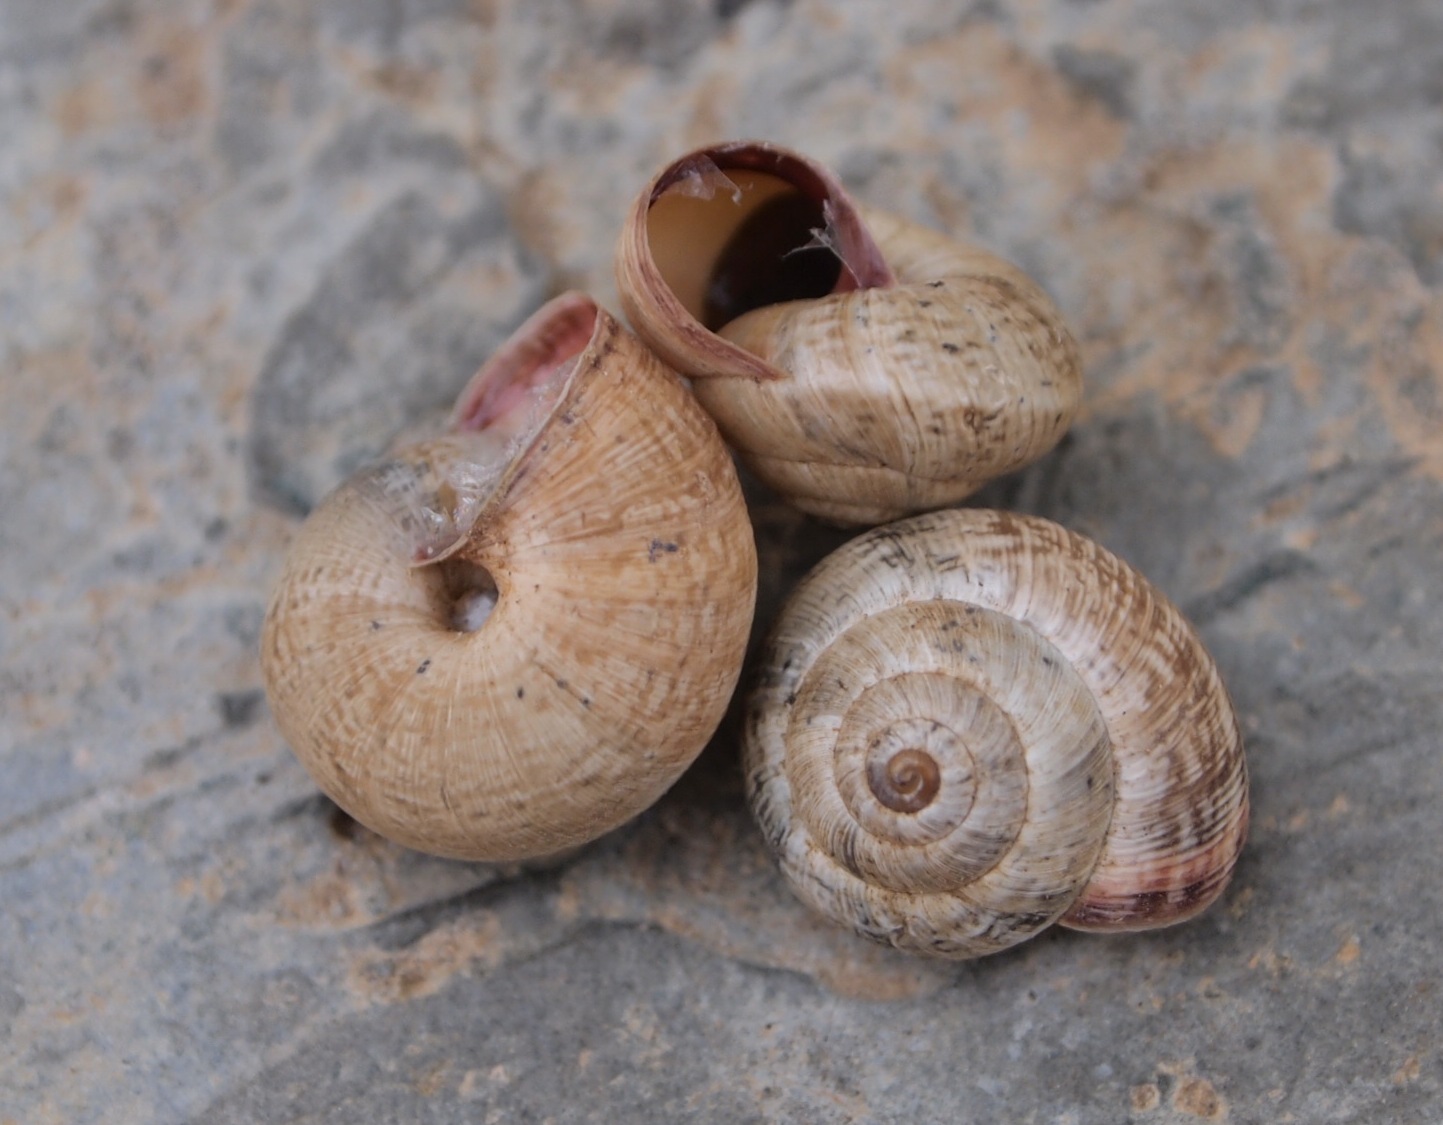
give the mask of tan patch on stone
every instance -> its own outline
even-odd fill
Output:
[[[277,921],[283,925],[301,928],[349,928],[370,921],[370,913],[365,908],[353,876],[339,867],[305,883],[286,887],[279,894],[276,907]]]
[[[1208,434],[1215,449],[1228,459],[1236,459],[1246,452],[1260,428],[1268,402],[1268,394],[1263,387],[1252,387],[1225,400],[1214,399],[1209,424],[1203,427]]]
[[[371,82],[376,89],[398,100],[414,106],[425,106],[435,101],[439,88],[438,75],[433,71],[397,62],[388,62],[373,69],[369,75]]]
[[[156,126],[174,126],[205,113],[211,102],[206,78],[212,69],[207,64],[206,53],[208,42],[199,31],[178,23],[172,23],[156,31],[140,63],[140,71],[134,82],[136,98],[147,119]]]
[[[498,6],[497,0],[468,0],[467,11],[470,17],[483,27],[488,27],[494,24],[497,18]]]
[[[724,69],[719,73],[710,75],[701,79],[691,98],[691,113],[675,151],[679,153],[704,146],[729,135],[728,112],[737,99],[736,76],[730,69]]]
[[[1420,468],[1435,478],[1443,479],[1443,443],[1437,439],[1443,423],[1443,295],[1434,295],[1430,301],[1402,305],[1386,320],[1380,316],[1374,326],[1381,340],[1367,373],[1367,382],[1393,435],[1406,454],[1417,459]]]
[[[414,1076],[411,1082],[412,1088],[423,1097],[430,1098],[439,1093],[447,1084],[446,1079],[449,1068],[449,1063],[442,1061],[427,1067]]]
[[[1276,26],[1254,26],[1231,32],[1222,32],[1189,58],[1185,71],[1187,83],[1194,98],[1204,97],[1210,89],[1224,89],[1228,102],[1269,106],[1283,98],[1297,81],[1301,68],[1299,37],[1287,28]]]
[[[74,139],[96,129],[112,125],[116,118],[116,104],[113,94],[100,78],[87,78],[68,88],[57,97],[53,111],[53,118],[66,139]]]
[[[1303,489],[1298,489],[1280,496],[1275,500],[1271,500],[1253,519],[1254,526],[1264,526],[1290,519],[1307,511],[1307,492]]]
[[[1173,1108],[1180,1113],[1207,1120],[1218,1121],[1225,1120],[1227,1115],[1227,1104],[1207,1079],[1193,1075],[1186,1075],[1179,1078],[1172,1100]]]
[[[647,924],[738,962],[801,973],[841,996],[871,1000],[903,1000],[932,994],[955,980],[955,971],[945,964],[921,960],[872,943],[813,914],[789,893],[751,823],[727,811],[664,806],[621,852],[606,858],[604,866],[580,864],[567,872],[559,895],[569,911],[584,917]]]
[[[413,945],[397,951],[367,950],[353,956],[347,974],[347,982],[353,993],[367,1002],[390,1004],[433,995],[459,974],[492,969],[504,961],[507,947],[498,919],[490,914],[467,916],[464,920],[433,930]]]
[[[1023,50],[995,26],[971,24],[953,34],[939,37],[892,55],[886,70],[886,85],[894,99],[925,104],[943,99],[954,102],[965,120],[988,123],[1009,167],[1034,178],[1036,190],[1054,205],[1084,194],[1092,170],[1116,160],[1123,150],[1128,129],[1095,100],[1079,91],[1048,63]],[[899,127],[920,130],[912,136],[904,132],[895,138],[897,146],[922,152],[939,145],[938,139],[925,133],[925,117],[916,114],[898,121]]]
[[[1188,417],[1224,456],[1237,457],[1255,436],[1264,399],[1253,389],[1224,404],[1217,395],[1225,380],[1259,363],[1281,363],[1292,372],[1294,389],[1309,406],[1317,402],[1324,382],[1312,353],[1325,336],[1367,358],[1361,375],[1373,392],[1373,403],[1405,452],[1417,458],[1426,472],[1443,478],[1443,445],[1435,441],[1443,408],[1443,300],[1425,290],[1405,266],[1366,240],[1338,234],[1331,225],[1331,201],[1339,173],[1335,155],[1310,142],[1291,137],[1273,146],[1229,140],[1198,149],[1159,154],[1111,212],[1076,233],[1080,252],[1101,275],[1120,279],[1116,286],[1097,287],[1081,320],[1089,361],[1129,348],[1136,356],[1113,383],[1092,398],[1088,412],[1145,392],[1157,394]],[[1286,283],[1287,332],[1277,347],[1263,348],[1233,335],[1240,295],[1212,260],[1220,231],[1202,218],[1209,200],[1242,193],[1257,214],[1256,232],[1275,256]],[[1359,419],[1349,417],[1321,422],[1315,457],[1324,462],[1350,448]]]
[[[1256,142],[1228,140],[1201,147],[1160,152],[1139,173],[1133,188],[1076,234],[1081,252],[1100,276],[1118,278],[1118,286],[1096,287],[1087,319],[1112,328],[1113,335],[1096,339],[1111,350],[1125,345],[1142,350],[1107,391],[1105,402],[1151,392],[1174,404],[1188,404],[1193,418],[1226,456],[1247,434],[1247,426],[1214,416],[1217,389],[1224,380],[1266,359],[1306,369],[1309,388],[1315,394],[1318,375],[1306,353],[1305,321],[1295,324],[1280,349],[1268,352],[1236,337],[1240,295],[1217,261],[1218,240],[1225,232],[1205,218],[1208,204],[1226,195],[1244,193],[1258,216],[1256,232],[1281,262],[1289,290],[1288,314],[1309,310],[1309,294],[1322,290],[1338,257],[1348,249],[1342,239],[1321,236],[1337,172],[1334,156],[1319,146],[1295,140],[1265,146]]]
[[[1421,1074],[1421,1068],[1420,1061],[1417,1055],[1410,1055],[1393,1073],[1391,1077],[1392,1084],[1400,1086],[1409,1084],[1417,1080]]]
[[[1201,978],[1194,987],[1196,994],[1204,1000],[1216,1000],[1225,998],[1226,994],[1219,985],[1215,977],[1208,975]],[[1186,1001],[1185,994],[1182,1000]]]
[[[11,208],[24,235],[23,249],[33,251],[47,240],[53,241],[57,235],[72,233],[83,213],[89,190],[87,182],[78,176],[61,173],[39,176],[12,198]]]
[[[209,904],[216,905],[223,899],[226,892],[226,885],[222,876],[218,871],[210,870],[200,880],[199,887],[201,895]]]
[[[1334,581],[1329,583],[1328,588],[1329,593],[1341,604],[1350,609],[1357,609],[1363,607],[1366,603],[1366,599],[1355,589],[1343,581]]]
[[[871,943],[807,915],[796,919],[798,932],[780,932],[775,926],[765,931],[727,934],[705,919],[693,918],[684,905],[656,911],[650,920],[665,931],[687,939],[715,953],[741,962],[802,973],[842,997],[876,1001],[908,1000],[932,994],[950,982],[952,976],[942,966],[921,961]],[[794,906],[799,913],[805,910],[799,903]]]
[[[5,383],[6,419],[10,426],[26,425],[25,435],[34,438],[47,419],[53,403],[60,401],[96,402],[104,399],[100,375],[82,345],[66,345],[26,356],[23,362],[6,372]]]
[[[1253,955],[1246,964],[1250,970],[1262,970],[1273,976],[1279,976],[1290,969],[1292,965],[1291,958],[1284,954],[1280,954],[1271,949],[1264,949]]]
[[[819,33],[830,33],[843,31],[846,26],[845,17],[842,10],[828,0],[810,0],[805,9],[805,16],[808,26],[816,28]]]
[[[1136,1112],[1150,1112],[1158,1109],[1161,1103],[1161,1093],[1159,1087],[1153,1083],[1146,1083],[1132,1086],[1129,1093],[1130,1108]]]
[[[1295,551],[1312,551],[1317,544],[1317,529],[1314,525],[1313,528],[1290,528],[1286,535],[1283,535],[1283,547],[1291,547]]]
[[[569,882],[563,884],[553,903],[553,911],[557,919],[564,922],[574,921],[580,916],[582,904],[581,897],[574,884]]]
[[[1359,960],[1361,953],[1361,946],[1357,936],[1349,936],[1342,944],[1334,957],[1334,962],[1341,966],[1349,966],[1354,964]]]
[[[637,88],[646,86],[652,74],[645,66],[628,64],[608,57],[590,57],[585,65],[562,69],[554,73],[549,84],[548,97],[556,99],[559,106],[568,108],[571,116],[579,119],[592,118],[605,119],[625,113],[635,101]]]
[[[583,235],[581,228],[565,216],[569,205],[566,186],[547,170],[543,169],[524,175],[508,198],[508,215],[516,233],[526,246],[548,262],[555,263],[563,261],[572,254]]]

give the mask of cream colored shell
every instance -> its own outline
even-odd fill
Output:
[[[361,823],[407,846],[446,856],[497,861],[543,856],[584,844],[653,804],[696,756],[721,720],[739,671],[754,607],[756,562],[751,528],[730,458],[713,425],[674,374],[584,296],[568,294],[537,314],[463,393],[450,435],[405,450],[345,483],[312,513],[292,545],[266,618],[261,655],[271,705],[282,731],[321,787]]]
[[[1181,613],[1133,569],[1099,546],[1041,518],[963,509],[924,515],[867,532],[823,561],[798,587],[774,628],[748,708],[744,755],[751,806],[786,877],[803,901],[864,935],[912,952],[969,958],[1002,950],[1053,923],[1088,930],[1136,930],[1168,925],[1198,914],[1222,892],[1236,864],[1248,821],[1247,778],[1238,723],[1214,663]]]
[[[885,213],[857,206],[827,170],[795,153],[763,143],[737,143],[700,149],[668,165],[638,198],[620,239],[617,268],[622,304],[641,338],[694,383],[694,391],[749,469],[802,510],[840,524],[871,524],[954,503],[993,478],[1033,462],[1057,444],[1076,411],[1082,391],[1078,348],[1053,303],[1021,270],[994,255]],[[798,253],[825,260],[778,279]],[[767,214],[785,206],[798,213],[789,230]]]

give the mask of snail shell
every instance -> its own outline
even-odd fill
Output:
[[[406,448],[345,482],[315,510],[296,536],[270,604],[261,643],[265,684],[280,728],[322,789],[361,823],[407,846],[446,856],[497,861],[548,856],[590,841],[655,802],[695,757],[718,725],[735,686],[752,618],[756,579],[755,545],[733,466],[716,429],[674,374],[590,299],[570,293],[542,308],[463,390],[446,436]]]
[[[698,149],[665,167],[636,200],[619,241],[616,270],[623,307],[639,335],[671,365],[694,380],[694,391],[749,469],[798,508],[839,524],[873,524],[956,502],[996,476],[1018,469],[1052,449],[1070,424],[1082,394],[1077,345],[1050,299],[1025,273],[995,255],[896,217],[856,205],[828,170],[798,154],[765,143],[737,142]]]
[[[914,952],[960,958],[992,954],[1055,922],[1083,930],[1138,930],[1170,925],[1198,914],[1222,892],[1237,861],[1248,821],[1247,778],[1238,723],[1214,663],[1181,613],[1135,571],[1096,544],[1042,519],[981,510],[954,510],[923,515],[865,533],[819,564],[789,599],[763,654],[760,680],[749,702],[744,751],[749,800],[783,872],[803,901],[866,936]]]

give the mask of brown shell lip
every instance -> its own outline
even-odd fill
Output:
[[[732,141],[700,147],[669,163],[639,196],[623,237],[618,267],[623,300],[635,328],[662,352],[664,358],[690,377],[741,375],[760,380],[785,379],[787,373],[716,334],[722,324],[750,308],[780,303],[795,298],[784,290],[719,319],[682,300],[658,259],[651,213],[661,199],[693,177],[708,187],[707,177],[743,170],[771,176],[793,190],[792,198],[811,202],[810,217],[789,225],[771,260],[777,268],[794,252],[825,244],[837,258],[837,272],[822,291],[810,289],[794,297],[813,297],[897,285],[896,277],[843,185],[823,166],[794,151],[762,141]],[[757,212],[738,207],[735,215],[722,213],[707,219],[736,235]],[[725,247],[765,256],[769,248],[739,239]],[[718,267],[722,254],[697,266],[708,275]],[[663,326],[667,341],[656,340],[647,328]],[[673,240],[687,238],[685,230],[672,233]],[[685,361],[689,358],[701,360],[695,366]]]
[[[897,284],[894,276],[844,188],[826,168],[799,153],[764,141],[731,141],[696,149],[673,162],[658,175],[649,194],[648,208],[676,184],[714,168],[721,171],[746,170],[767,173],[787,182],[805,197],[832,210],[829,218],[843,267],[834,292],[840,293],[860,289],[888,287]]]

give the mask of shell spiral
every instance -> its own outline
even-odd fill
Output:
[[[794,592],[769,638],[748,708],[744,753],[749,801],[786,878],[805,903],[872,939],[911,951],[959,959],[1006,949],[1054,922],[1084,930],[1132,930],[1168,925],[1198,914],[1222,892],[1237,861],[1248,819],[1247,778],[1238,723],[1215,665],[1180,612],[1135,571],[1099,546],[1046,520],[997,512],[963,509],[919,516],[867,532],[823,561]]]
[[[756,579],[755,545],[735,472],[715,427],[671,372],[590,299],[571,293],[545,307],[482,369],[460,397],[449,434],[399,451],[343,484],[313,512],[296,536],[272,597],[262,637],[262,667],[276,722],[321,788],[364,825],[409,847],[457,858],[506,861],[546,856],[589,842],[652,804],[694,759],[720,722],[738,677],[752,618]]]
[[[667,165],[638,198],[618,244],[617,274],[622,303],[638,334],[671,365],[694,380],[694,391],[749,469],[796,507],[840,525],[874,524],[956,502],[996,476],[1018,469],[1052,449],[1070,424],[1081,397],[1080,355],[1053,301],[1022,271],[994,254],[882,211],[857,205],[828,170],[796,153],[764,143],[736,142],[702,148]]]

